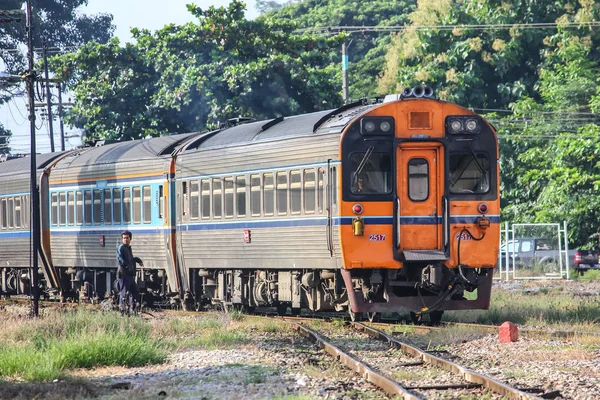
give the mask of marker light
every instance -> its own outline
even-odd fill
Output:
[[[355,204],[353,207],[353,212],[357,215],[361,215],[364,210],[362,205],[360,204]]]
[[[479,213],[484,214],[486,214],[488,211],[488,207],[486,203],[481,203],[478,205],[478,209]]]
[[[390,122],[386,121],[382,121],[380,125],[380,129],[382,132],[386,132],[390,131],[391,127],[391,126]]]

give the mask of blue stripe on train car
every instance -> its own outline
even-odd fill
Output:
[[[4,232],[0,232],[0,238],[25,238],[23,237],[29,238],[30,236],[30,231],[2,231]]]

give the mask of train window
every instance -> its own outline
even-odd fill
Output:
[[[15,197],[14,200],[15,223],[15,227],[18,228],[21,226],[21,197]]]
[[[318,169],[317,180],[317,210],[319,214],[323,213],[324,188],[324,170],[321,168]]]
[[[261,216],[261,200],[260,195],[261,191],[260,180],[260,175],[251,175],[251,199],[250,197],[251,215],[254,216]]]
[[[300,214],[301,210],[301,173],[298,169],[294,171],[290,171],[290,208],[291,214],[295,215]]]
[[[350,157],[350,168],[352,172],[351,178],[352,180],[351,189],[352,193],[381,194],[391,193],[392,187],[392,177],[391,159],[390,155],[385,153],[373,153],[368,151],[364,153],[353,153]]]
[[[278,215],[287,215],[287,208],[288,186],[288,181],[287,172],[279,172],[276,174],[277,184],[276,188],[277,212]]]
[[[112,208],[111,189],[107,188],[108,189],[104,189],[103,196],[104,194],[104,224],[112,224]]]
[[[213,218],[221,218],[222,214],[222,183],[221,179],[216,178],[212,180],[213,197],[212,195],[213,201]]]
[[[142,208],[141,201],[141,190],[139,186],[137,186],[132,188],[133,206],[133,223],[136,224],[140,224],[142,215],[141,214],[142,210],[140,209]]]
[[[162,219],[164,214],[164,209],[163,211],[164,205],[164,192],[163,185],[159,185],[158,201],[159,211],[159,218]]]
[[[59,213],[59,222],[60,226],[65,226],[66,224],[66,193],[62,192],[60,193],[59,194],[59,201],[58,205]],[[9,209],[13,208],[9,206]]]
[[[28,196],[23,195],[25,196],[22,196],[21,204],[22,214],[21,212],[22,227],[28,228],[28,225],[29,205],[28,200],[29,202]]]
[[[75,199],[74,192],[70,191],[71,192],[67,192],[67,222],[69,226],[73,226],[75,221]]]
[[[91,225],[92,223],[92,200],[91,191],[89,190],[85,190],[84,193],[84,202],[85,210],[84,217],[86,226],[87,225]]]
[[[152,223],[152,203],[151,186],[143,186],[142,189],[143,212],[143,223]]]
[[[274,178],[273,173],[268,173],[263,175],[263,194],[264,216],[274,216]]]
[[[189,202],[189,198],[187,186],[187,182],[182,182],[182,190],[183,200],[182,211],[182,215],[186,216],[188,212]]]
[[[199,185],[198,181],[190,181],[190,218],[194,220],[198,219],[199,217],[200,204],[199,203]]]
[[[113,217],[113,221],[116,225],[121,223],[121,189],[119,188],[113,188],[112,192],[113,198],[113,213],[112,211]]]
[[[236,208],[238,217],[246,217],[246,176],[240,176],[236,178]]]
[[[123,191],[123,196],[122,200],[123,204],[123,223],[127,225],[131,223],[131,189],[129,188],[124,188]]]
[[[83,195],[82,191],[76,191],[76,224],[80,227],[83,223]]]
[[[429,197],[429,164],[427,160],[423,158],[413,158],[408,163],[408,196],[410,200],[415,202],[424,201]]]
[[[304,210],[306,214],[314,214],[315,210],[315,172],[313,168],[309,170],[304,170],[304,183],[303,187],[304,199]]]
[[[58,224],[58,194],[56,193],[52,193],[51,196],[51,220],[52,226],[57,226]],[[3,228],[5,228],[5,224],[6,220],[5,214],[6,210],[5,205],[5,201],[3,198],[2,202]]]
[[[450,153],[449,171],[450,191],[455,194],[480,194],[487,193],[490,189],[490,164],[488,155],[484,153],[465,152],[463,153]]]
[[[202,205],[201,211],[202,219],[210,219],[210,180],[201,180],[201,207]]]
[[[99,189],[95,189],[94,191],[93,189],[93,217],[94,225],[100,225],[102,222],[102,203],[101,192]]]
[[[227,176],[224,180],[224,210],[225,218],[233,218],[234,212],[234,183],[233,178]]]

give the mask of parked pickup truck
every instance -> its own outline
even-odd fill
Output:
[[[517,238],[501,245],[500,250],[500,265],[505,265],[506,261],[506,255],[508,250],[508,262],[511,267],[513,264],[513,259],[517,267],[532,267],[536,265],[548,267],[557,265],[560,258],[558,239],[536,238]],[[568,254],[570,267],[582,273],[589,269],[596,269],[600,268],[599,255],[599,251],[589,250],[569,250]]]

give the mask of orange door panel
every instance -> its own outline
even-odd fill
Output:
[[[440,202],[441,191],[438,187],[438,172],[444,170],[439,167],[439,159],[440,147],[403,148],[401,145],[398,149],[397,164],[398,186],[397,191],[400,202],[399,212],[400,226],[400,251],[407,250],[441,250],[441,235]]]

